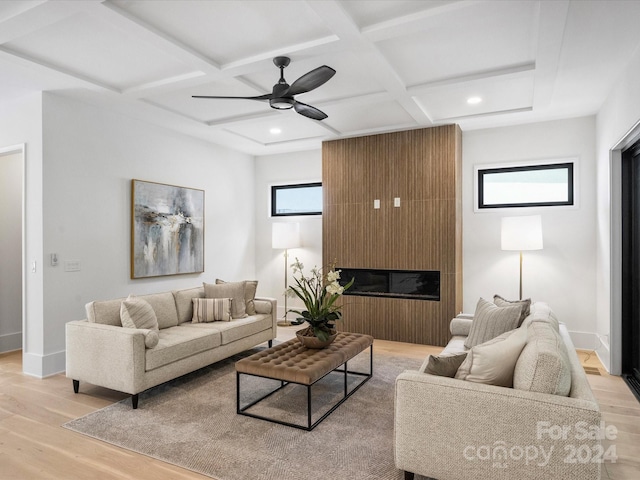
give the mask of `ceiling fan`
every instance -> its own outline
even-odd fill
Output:
[[[280,80],[273,86],[272,93],[258,96],[247,97],[227,96],[202,96],[194,95],[193,98],[223,99],[243,99],[263,101],[269,101],[270,106],[275,109],[282,110],[294,108],[296,112],[302,115],[315,120],[323,120],[328,116],[320,110],[314,107],[295,100],[294,96],[300,94],[308,92],[320,86],[332,78],[336,71],[330,67],[324,65],[308,72],[289,85],[284,78],[284,68],[288,66],[291,58],[283,56],[278,56],[273,59],[274,64],[280,69]]]

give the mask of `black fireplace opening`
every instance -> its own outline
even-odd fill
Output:
[[[440,301],[440,271],[395,270],[348,268],[338,268],[341,272],[340,284],[344,286],[354,278],[354,284],[344,292],[345,295],[362,296],[372,296],[435,301]]]

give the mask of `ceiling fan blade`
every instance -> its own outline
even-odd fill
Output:
[[[330,67],[324,65],[309,72],[297,79],[289,88],[283,95],[292,96],[310,91],[322,85],[335,75],[336,71]]]
[[[322,120],[328,117],[325,113],[318,109],[312,106],[296,101],[294,105],[294,108],[297,113],[312,119],[317,120]]]
[[[201,96],[195,95],[191,97],[193,98],[217,99],[241,99],[254,100],[263,101],[272,99],[272,94],[265,94],[263,95],[250,97],[230,96]]]

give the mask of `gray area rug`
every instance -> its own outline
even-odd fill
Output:
[[[395,377],[405,369],[416,369],[421,365],[419,360],[374,353],[374,376],[312,431],[308,432],[236,414],[236,388],[235,361],[260,349],[254,349],[141,393],[139,409],[133,410],[127,399],[65,424],[66,428],[101,440],[220,480],[324,480],[331,479],[402,480],[403,474],[393,466],[393,414]],[[304,424],[306,417],[306,389],[290,385],[253,408],[251,412]],[[327,409],[326,405],[342,396],[344,378],[342,374],[332,373],[313,387],[313,421]],[[243,405],[278,385],[269,380],[242,376]],[[368,350],[349,362],[349,370],[368,371]],[[357,376],[351,383],[356,383],[361,380]]]

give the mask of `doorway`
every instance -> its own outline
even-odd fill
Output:
[[[0,353],[22,349],[23,341],[23,328],[24,306],[23,298],[24,286],[23,270],[24,220],[24,146],[0,148],[0,220],[2,224],[0,231]]]
[[[622,151],[621,164],[622,173],[621,198],[622,228],[622,319],[621,326],[622,356],[621,360],[622,376],[635,395],[640,401],[640,141],[636,141],[633,145]]]

